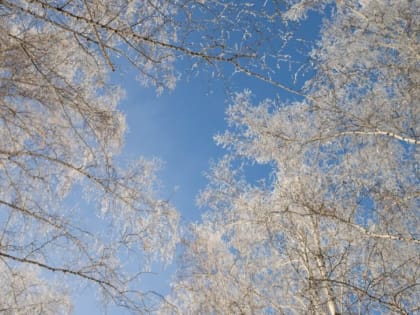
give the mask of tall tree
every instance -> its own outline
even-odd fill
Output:
[[[263,77],[270,70],[265,64],[284,56],[278,48],[261,50],[261,44],[283,34],[261,32],[260,19],[255,16],[269,14],[262,4],[256,9],[244,2],[136,0],[0,0],[0,311],[12,314],[47,314],[68,313],[72,306],[66,290],[57,290],[57,282],[51,274],[85,281],[97,285],[107,300],[136,312],[150,312],[152,296],[138,289],[141,272],[147,270],[146,261],[170,259],[177,240],[178,214],[168,202],[158,197],[155,170],[160,162],[141,159],[122,166],[115,158],[123,144],[125,125],[124,115],[118,110],[118,103],[123,95],[122,89],[109,83],[109,73],[122,67],[119,57],[137,70],[139,79],[143,84],[155,86],[159,94],[164,88],[173,89],[179,75],[174,64],[180,59],[189,57],[192,70],[198,65],[218,70],[217,65],[223,63],[230,65],[230,70]],[[80,190],[97,212],[80,209],[74,200]],[[279,19],[264,23],[277,23]]]
[[[201,202],[210,209],[200,224],[192,225],[182,258],[183,266],[174,285],[171,299],[175,307],[162,309],[162,313],[203,314],[414,314],[419,313],[420,287],[420,208],[419,139],[420,131],[419,82],[419,1],[345,1],[336,2],[331,18],[324,23],[320,41],[310,55],[317,74],[305,85],[306,96],[301,100],[293,102],[266,100],[254,106],[251,91],[238,92],[226,114],[231,127],[226,133],[216,136],[216,142],[229,150],[229,155],[211,170],[209,187],[201,194]],[[238,166],[238,159],[246,163],[265,163],[272,166],[274,180],[260,185],[247,183]],[[325,1],[299,1],[282,16],[292,19],[301,19],[309,6],[321,6]]]

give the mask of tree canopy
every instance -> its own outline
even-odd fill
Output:
[[[267,99],[255,105],[253,92],[246,90],[235,95],[226,113],[230,129],[215,137],[216,142],[228,150],[228,155],[209,171],[209,187],[201,193],[200,201],[208,210],[201,223],[191,225],[178,276],[171,299],[177,307],[163,309],[163,313],[200,314],[412,314],[419,312],[420,260],[419,204],[419,135],[420,131],[419,82],[418,4],[414,1],[340,1],[334,6],[331,18],[324,22],[320,39],[310,56],[315,69],[315,76],[305,83],[304,99],[290,102],[277,99]],[[272,180],[261,184],[247,183],[242,168],[248,163],[266,163],[272,167]],[[301,18],[308,1],[300,1],[287,13],[290,18]]]
[[[419,1],[327,1],[109,0],[0,0],[0,312],[7,314],[71,314],[73,290],[87,282],[99,288],[104,301],[136,313],[191,314],[413,314],[419,311],[420,260],[419,215],[419,59]],[[141,84],[155,87],[157,93],[173,89],[184,72],[210,71],[229,82],[239,73],[294,95],[291,101],[274,98],[255,102],[258,91],[244,90],[233,95],[227,114],[229,129],[214,138],[228,152],[208,173],[209,187],[201,193],[199,201],[207,210],[201,223],[193,223],[182,237],[182,257],[172,294],[164,298],[156,292],[141,290],[141,277],[154,261],[171,262],[179,239],[179,212],[159,193],[158,160],[121,161],[117,158],[122,149],[126,127],[125,118],[118,106],[124,94],[123,88],[111,83],[110,73],[123,70],[128,65],[134,68]],[[319,40],[310,42],[296,30],[314,10],[325,17]],[[264,183],[248,183],[241,166],[267,164],[272,168],[272,177]],[[287,76],[307,70],[314,75],[301,86]],[[294,59],[302,46],[314,48],[299,61]]]

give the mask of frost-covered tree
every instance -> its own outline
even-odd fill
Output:
[[[100,287],[105,297],[113,302],[134,310],[141,309],[144,295],[138,289],[139,271],[146,271],[145,263],[139,261],[132,274],[124,272],[131,262],[127,259],[170,258],[177,236],[178,215],[173,207],[156,196],[155,161],[140,159],[125,166],[117,164],[113,159],[122,146],[125,127],[124,116],[116,109],[123,92],[118,87],[107,86],[107,73],[112,65],[109,50],[118,49],[118,43],[112,42],[96,23],[106,23],[110,27],[133,22],[137,14],[148,16],[143,25],[149,32],[155,28],[154,35],[158,38],[164,38],[169,31],[159,24],[159,18],[150,4],[142,6],[133,2],[118,8],[118,2],[98,1],[56,1],[0,1],[0,8],[0,227],[0,267],[2,275],[0,309],[11,314],[68,313],[69,298],[54,286],[49,272],[69,276],[60,281],[62,286],[71,277],[90,282]],[[142,55],[138,54],[138,63],[144,67],[144,73],[156,78],[160,75],[167,86],[174,80],[166,72],[170,71],[170,64],[163,56],[163,51],[150,49]],[[97,211],[92,214],[84,205],[79,208],[74,200],[82,193]],[[163,15],[171,8],[161,7]],[[96,229],[98,223],[105,228]],[[68,196],[73,189],[73,197]]]
[[[305,98],[290,103],[269,99],[254,105],[250,90],[237,94],[227,112],[230,130],[216,137],[216,142],[229,150],[229,155],[212,168],[209,187],[201,194],[200,201],[210,209],[199,224],[192,225],[182,258],[183,268],[179,273],[170,298],[175,306],[163,308],[162,313],[200,314],[417,314],[420,310],[420,200],[419,145],[420,127],[419,22],[420,6],[418,1],[342,1],[336,2],[331,18],[324,22],[320,41],[311,54],[316,74],[305,86]],[[238,159],[244,163],[264,163],[272,166],[272,181],[260,184],[248,184],[238,165]],[[305,6],[322,7],[326,1],[298,1],[283,16],[290,19],[301,19],[306,11]]]
[[[170,204],[158,197],[155,171],[160,162],[141,159],[125,163],[115,160],[123,144],[125,126],[124,116],[118,109],[118,103],[123,95],[122,89],[109,83],[109,73],[129,64],[136,69],[141,83],[155,86],[158,92],[173,88],[179,75],[174,64],[180,59],[187,60],[191,68],[211,66],[215,71],[223,72],[217,64],[224,63],[233,71],[262,76],[270,70],[265,64],[280,58],[281,49],[261,50],[262,44],[283,34],[261,32],[260,16],[267,16],[269,8],[262,4],[257,8],[245,2],[141,0],[0,0],[0,311],[11,314],[68,313],[71,308],[69,292],[79,284],[90,283],[100,288],[105,300],[138,312],[150,312],[154,295],[140,290],[139,279],[153,259],[170,260],[177,238],[178,214]],[[68,290],[58,290],[56,284],[68,283]],[[86,203],[75,201],[83,193]],[[268,20],[263,23],[278,23],[280,19]]]
[[[7,315],[36,314],[46,314],[50,315],[59,314],[68,314],[71,310],[71,305],[68,294],[63,286],[51,283],[47,283],[38,277],[36,268],[30,265],[22,266],[22,268],[11,268],[2,262],[0,269],[0,287],[1,292],[0,301],[0,313]]]

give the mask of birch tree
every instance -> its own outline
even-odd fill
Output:
[[[147,271],[146,259],[169,259],[177,238],[178,214],[171,205],[157,197],[155,172],[158,162],[141,159],[131,162],[127,166],[119,165],[114,160],[122,145],[125,126],[124,117],[116,107],[123,94],[122,89],[107,84],[107,73],[113,67],[110,55],[107,51],[113,44],[102,38],[103,32],[97,24],[103,22],[112,27],[112,21],[132,22],[136,17],[136,2],[124,7],[118,2],[77,2],[1,1],[0,44],[1,75],[0,82],[0,207],[1,213],[0,262],[2,274],[1,309],[7,314],[68,314],[71,310],[70,295],[71,277],[99,287],[105,299],[135,311],[144,310],[146,297],[138,288],[140,273]],[[173,79],[170,75],[170,63],[163,58],[163,52],[156,50],[141,55],[145,75],[161,75],[163,84],[170,85]],[[146,30],[159,29],[159,22],[152,6],[142,6],[144,15],[150,18],[144,22]],[[80,209],[74,201],[78,194],[85,196],[90,209]],[[124,272],[134,259],[138,259],[135,273]],[[67,290],[58,289],[57,281],[47,279],[66,275],[60,282],[60,287],[67,286]],[[164,37],[168,30],[155,31],[156,37]],[[72,197],[68,195],[73,191],[81,191]],[[156,61],[146,65],[146,58]],[[99,223],[104,229],[93,229]],[[95,214],[88,210],[97,208]],[[164,13],[171,8],[162,8]]]
[[[305,96],[300,100],[291,102],[269,99],[256,103],[250,90],[235,94],[227,113],[230,130],[215,137],[217,143],[228,150],[228,155],[209,171],[210,184],[200,197],[201,203],[209,209],[201,223],[192,225],[181,260],[183,264],[170,297],[175,307],[162,309],[162,313],[202,314],[415,314],[419,312],[420,289],[419,136],[420,132],[419,81],[419,1],[338,1],[334,7],[332,17],[324,22],[320,40],[310,56],[317,74],[305,84]],[[247,182],[239,165],[258,163],[272,165],[272,179],[264,184],[252,184]],[[309,5],[320,6],[325,2],[299,1],[282,15],[290,19],[302,19]]]
[[[176,67],[176,62],[182,59],[193,69],[213,69],[216,73],[221,72],[219,65],[226,64],[230,71],[262,75],[267,71],[266,60],[276,60],[280,50],[260,50],[261,43],[281,35],[254,31],[261,27],[257,14],[267,14],[263,6],[253,10],[247,3],[208,1],[114,0],[110,1],[94,0],[47,1],[0,0],[0,312],[7,314],[68,314],[71,310],[71,293],[74,288],[88,283],[99,288],[104,300],[138,313],[150,313],[159,294],[140,290],[139,280],[153,260],[170,261],[177,239],[178,212],[158,193],[158,182],[155,172],[159,165],[158,161],[142,159],[122,164],[116,158],[122,147],[126,128],[124,116],[117,107],[124,94],[123,89],[110,83],[109,74],[127,64],[136,69],[140,83],[156,87],[157,93],[173,88],[181,72]],[[83,193],[84,201],[75,201]],[[67,288],[59,289],[63,283],[68,283]],[[279,23],[277,19],[264,23]]]

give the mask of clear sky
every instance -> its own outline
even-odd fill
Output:
[[[161,197],[169,199],[176,207],[181,215],[181,226],[186,227],[188,223],[199,221],[203,210],[194,205],[198,192],[206,186],[206,180],[203,174],[209,167],[210,160],[216,160],[224,154],[223,149],[216,146],[213,140],[213,135],[226,130],[225,111],[229,103],[229,93],[226,89],[226,84],[230,84],[230,91],[241,91],[246,88],[253,90],[256,101],[269,97],[278,97],[288,99],[295,97],[258,80],[240,75],[234,76],[232,81],[227,82],[219,79],[213,79],[209,73],[202,73],[190,80],[181,77],[174,91],[170,92],[166,91],[158,97],[153,88],[144,88],[135,80],[136,72],[122,63],[118,72],[112,75],[112,81],[124,88],[127,94],[120,107],[126,115],[128,129],[125,146],[120,157],[123,161],[143,156],[147,158],[158,158],[164,162],[159,178],[163,187]],[[169,285],[175,269],[174,264],[165,269],[159,265],[154,265],[156,274],[147,275],[143,280],[143,288],[154,290],[164,295],[169,293]],[[104,314],[104,311],[95,300],[95,294],[88,288],[81,287],[76,297],[75,315],[89,315]],[[301,30],[301,36],[312,39],[318,35],[320,21],[319,16],[313,15]],[[270,168],[256,165],[249,176],[254,180],[267,176]],[[286,68],[278,73],[280,80],[286,82],[290,74]],[[107,314],[123,314],[122,310],[109,309]]]

